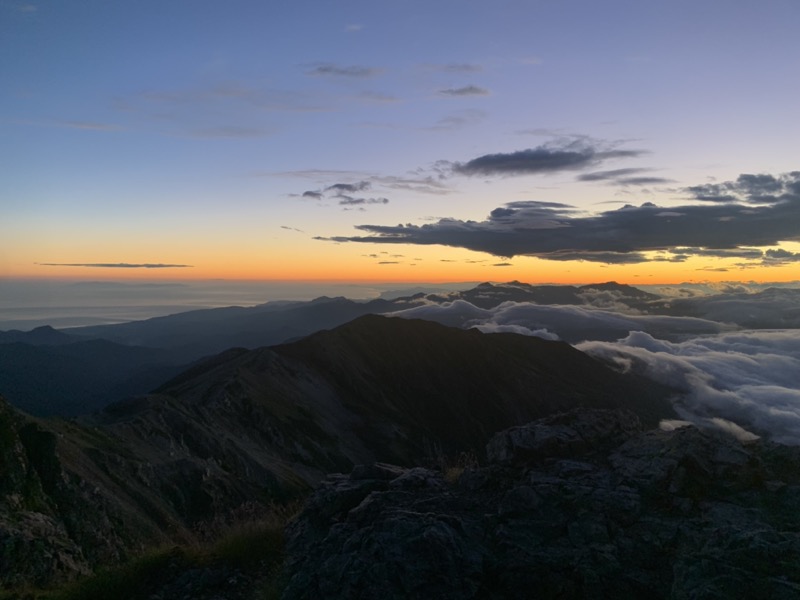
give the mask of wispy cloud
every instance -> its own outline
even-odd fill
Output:
[[[180,264],[156,263],[35,263],[41,266],[76,267],[103,268],[111,268],[134,269],[140,268],[149,269],[176,268],[190,268],[194,265]]]
[[[438,195],[444,195],[452,193],[452,190],[442,181],[432,176],[407,177],[391,176],[375,176],[370,179],[377,184],[389,189],[406,191],[418,193]]]
[[[358,98],[366,102],[381,104],[395,103],[400,101],[399,97],[378,92],[366,91],[359,93]]]
[[[485,96],[490,94],[490,90],[474,85],[469,85],[458,88],[448,88],[439,90],[438,94],[446,96]]]
[[[454,163],[452,169],[455,174],[486,176],[508,176],[545,174],[563,171],[587,169],[612,159],[631,158],[638,157],[646,153],[642,150],[628,150],[618,149],[609,145],[579,139],[566,142],[556,142],[539,146],[534,148],[505,153],[488,154],[480,156],[465,163]]]
[[[363,205],[384,205],[389,203],[389,199],[383,196],[377,197],[359,197],[352,195],[369,190],[373,184],[368,180],[358,180],[351,183],[339,182],[331,184],[320,190],[308,190],[302,193],[301,197],[318,200],[323,200],[327,198],[337,199],[340,206],[349,207],[362,207],[358,210],[363,210]]]
[[[446,116],[440,119],[434,125],[424,128],[429,131],[452,131],[476,124],[484,120],[487,116],[485,111],[474,109],[466,109]]]
[[[385,197],[369,198],[357,198],[344,195],[340,195],[339,205],[349,206],[371,204],[388,204],[389,200]]]
[[[332,63],[317,63],[309,68],[306,72],[306,74],[314,76],[339,77],[350,78],[370,78],[382,73],[382,69],[357,65],[339,65]]]
[[[71,120],[36,121],[32,120],[21,120],[12,122],[23,125],[31,125],[43,127],[52,127],[73,129],[89,131],[109,132],[120,131],[123,129],[121,126],[114,124],[90,121]]]
[[[477,73],[483,71],[483,66],[477,63],[457,62],[452,63],[438,64],[426,64],[421,66],[423,70],[459,74],[472,73]]]
[[[636,186],[663,185],[675,182],[671,179],[640,174],[652,171],[652,169],[644,168],[624,168],[619,169],[581,174],[576,178],[580,181],[589,182],[603,181],[609,184],[624,186]]]
[[[352,193],[366,190],[370,188],[370,182],[366,181],[359,181],[354,183],[336,183],[325,188],[325,191],[332,191],[335,193]]]
[[[203,128],[193,130],[189,133],[190,137],[205,138],[256,138],[265,137],[271,135],[272,131],[259,127],[238,126],[228,125]]]

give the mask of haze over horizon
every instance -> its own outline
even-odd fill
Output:
[[[151,281],[251,280],[255,281],[428,282],[521,281],[531,283],[587,283],[613,280],[634,285],[732,281],[787,282],[800,280],[800,131],[795,100],[800,87],[795,1],[773,0],[756,4],[678,1],[666,4],[613,2],[392,3],[303,1],[281,6],[252,2],[53,3],[11,0],[0,3],[0,153],[5,169],[0,185],[0,279]]]

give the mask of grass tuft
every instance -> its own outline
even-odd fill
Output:
[[[209,567],[227,567],[248,573],[258,582],[256,591],[264,600],[280,596],[279,574],[284,555],[284,527],[297,510],[299,505],[274,505],[259,513],[257,518],[215,524],[213,537],[206,529],[203,539],[187,545],[153,549],[123,564],[98,570],[91,575],[49,590],[23,589],[0,591],[0,600],[145,600],[190,569]]]

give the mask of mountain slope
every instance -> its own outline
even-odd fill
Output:
[[[393,304],[384,300],[359,302],[343,298],[322,297],[308,302],[287,302],[271,303],[250,307],[233,307],[199,310],[121,324],[75,328],[72,334],[95,338],[100,338],[124,344],[180,349],[187,361],[223,351],[232,347],[254,348],[271,345],[307,335],[321,329],[334,327],[364,314],[385,312],[396,309]]]
[[[182,371],[181,356],[165,349],[128,346],[102,340],[84,340],[52,345],[35,345],[19,342],[0,344],[0,391],[14,406],[37,416],[62,415],[71,416],[93,411],[128,396],[146,393],[168,378]]]
[[[650,425],[672,410],[664,398],[670,392],[647,381],[619,374],[567,344],[512,334],[482,334],[476,330],[463,331],[426,321],[416,321],[409,325],[402,320],[369,315],[353,321],[330,332],[321,332],[295,343],[276,347],[275,352],[301,360],[334,384],[351,408],[369,420],[363,434],[385,444],[389,434],[382,425],[386,421],[403,426],[453,448],[461,449],[506,427],[576,405],[611,407],[626,406],[638,413]]]
[[[430,322],[366,316],[331,331],[323,331],[295,343],[255,350],[234,349],[209,359],[178,376],[151,395],[112,405],[102,412],[70,422],[35,420],[4,406],[7,426],[5,461],[18,476],[8,478],[0,503],[0,541],[17,556],[25,556],[25,565],[4,561],[0,578],[19,577],[14,567],[41,580],[91,568],[145,544],[183,537],[196,525],[224,515],[246,503],[280,502],[304,493],[330,472],[350,471],[354,464],[387,461],[409,466],[429,462],[444,454],[480,450],[494,431],[577,406],[629,408],[649,423],[672,415],[668,397],[672,391],[645,380],[617,373],[566,344],[510,334],[490,334],[452,329]]]

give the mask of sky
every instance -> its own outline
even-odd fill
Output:
[[[722,281],[800,281],[800,36],[796,36],[800,7],[796,0],[543,1],[312,1],[278,2],[183,0],[137,2],[0,0],[0,278],[115,280],[315,280],[364,282],[507,281],[579,283],[614,280],[634,284]]]

